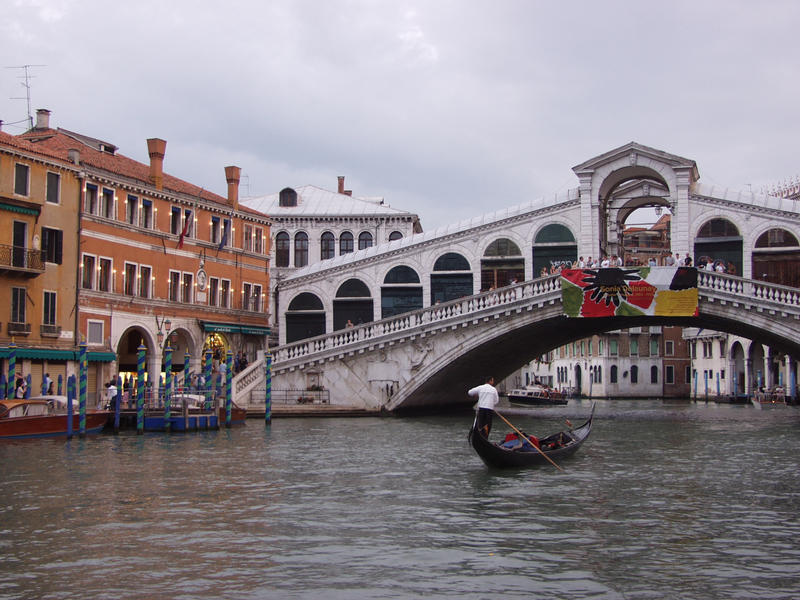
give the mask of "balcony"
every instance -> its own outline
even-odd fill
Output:
[[[43,259],[43,254],[41,250],[34,250],[23,247],[0,244],[0,273],[9,274],[18,274],[23,276],[34,277],[44,273],[45,269],[45,263]]]
[[[9,322],[7,325],[7,334],[11,336],[25,336],[30,335],[31,331],[31,323],[23,323]]]
[[[42,324],[40,327],[40,337],[49,337],[56,338],[60,337],[61,331],[61,326],[57,325],[53,325]]]

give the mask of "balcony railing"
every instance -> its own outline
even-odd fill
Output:
[[[9,322],[7,325],[7,333],[10,335],[29,335],[31,332],[31,324],[27,323]]]
[[[0,244],[0,268],[4,268],[16,270],[23,272],[36,273],[36,274],[44,272],[45,268],[45,263],[43,259],[43,252],[40,250],[34,250],[23,247]]]
[[[40,324],[40,335],[43,337],[59,337],[61,333],[61,326],[57,325],[45,324]]]

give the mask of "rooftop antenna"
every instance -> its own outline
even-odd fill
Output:
[[[27,100],[27,109],[29,129],[33,129],[33,117],[31,109],[31,85],[30,80],[35,77],[29,73],[29,69],[35,67],[45,67],[48,65],[32,64],[27,65],[6,67],[8,69],[23,69],[25,73],[17,78],[25,80],[20,84],[26,88],[26,97],[12,97],[9,99]]]
[[[244,194],[245,199],[250,197],[250,190],[249,175],[245,174],[240,177],[243,181],[243,185],[246,189],[246,194]]]

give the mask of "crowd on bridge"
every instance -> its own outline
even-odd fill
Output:
[[[543,266],[538,276],[543,277],[560,273],[564,269],[580,269],[587,268],[591,269],[623,267],[623,260],[618,256],[614,255],[596,259],[590,256],[586,259],[582,256],[572,263],[568,261],[552,261],[549,268]],[[647,265],[652,267],[657,266],[693,266],[693,259],[688,253],[682,257],[680,253],[674,255],[669,251],[658,257],[652,256],[647,259]],[[697,268],[722,273],[736,274],[736,267],[732,262],[719,259],[714,259],[708,256],[702,256],[697,263]],[[631,267],[641,266],[640,258],[636,257],[627,257],[624,262],[624,266]]]

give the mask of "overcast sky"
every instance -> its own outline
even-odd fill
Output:
[[[125,155],[147,163],[146,137],[167,139],[165,171],[225,196],[224,165],[239,165],[244,173],[241,196],[258,196],[308,184],[335,191],[339,174],[356,196],[383,196],[391,206],[418,213],[426,230],[578,186],[571,167],[632,140],[696,161],[704,183],[755,190],[798,176],[800,1],[554,1],[454,0],[394,1],[294,0],[206,2],[202,0],[6,0],[0,22],[0,67],[31,66],[31,107],[52,110],[51,124],[112,142]],[[5,132],[21,133],[26,126],[27,106],[21,68],[0,68],[0,118]]]

